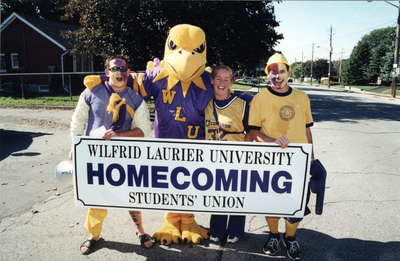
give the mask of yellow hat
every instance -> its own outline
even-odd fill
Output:
[[[269,72],[269,66],[276,63],[282,63],[287,65],[289,69],[289,74],[291,71],[291,67],[289,63],[288,63],[286,59],[283,55],[279,53],[275,53],[275,54],[271,56],[268,60],[267,64],[265,68],[265,72],[268,76]]]

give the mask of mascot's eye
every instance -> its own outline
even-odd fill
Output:
[[[202,44],[197,48],[193,50],[198,53],[202,53],[205,49],[205,43],[204,43]]]
[[[176,45],[171,39],[170,41],[169,39],[168,44],[169,49],[174,50],[178,47]]]

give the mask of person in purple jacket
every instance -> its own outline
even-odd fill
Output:
[[[204,109],[213,96],[213,88],[210,82],[210,73],[205,71],[206,57],[206,42],[204,30],[196,26],[184,24],[171,27],[165,46],[164,58],[160,65],[143,73],[131,73],[131,84],[134,90],[144,97],[153,97],[155,102],[155,111],[154,134],[156,138],[197,139],[205,139],[204,114]],[[167,213],[163,225],[153,236],[163,244],[168,245],[172,242],[177,243],[181,241],[189,243],[198,243],[203,239],[208,239],[207,231],[199,226],[196,222],[193,214]],[[103,81],[107,78],[93,75],[85,77],[85,86],[92,85]]]
[[[151,128],[147,106],[142,97],[135,92],[131,88],[127,88],[127,82],[130,71],[126,63],[126,59],[121,56],[109,56],[106,61],[106,68],[105,72],[108,77],[108,80],[95,85],[88,86],[81,94],[79,100],[72,117],[71,126],[71,136],[78,136],[82,135],[100,137],[109,141],[112,137],[142,137],[150,132]],[[90,238],[83,242],[80,248],[81,253],[85,255],[91,253],[94,249],[95,245],[99,242],[103,223],[107,215],[107,209],[103,209],[89,208],[87,216],[85,226],[90,234]],[[149,235],[145,233],[142,224],[141,211],[128,211],[137,228],[137,233],[140,239],[142,247],[152,247],[154,240]],[[72,159],[72,153],[70,153],[70,159]]]

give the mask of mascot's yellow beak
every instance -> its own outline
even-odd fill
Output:
[[[176,76],[180,80],[184,82],[190,81],[197,76],[201,75],[204,71],[206,60],[206,49],[205,34],[203,30],[196,26],[185,24],[175,26],[170,30],[168,38],[165,45],[164,61],[166,62],[166,65],[171,74]]]
[[[164,71],[159,74],[154,81],[158,80],[167,76],[169,76],[168,85],[167,89],[171,89],[179,81],[181,82],[184,94],[185,96],[192,80],[199,88],[205,88],[200,76],[204,72],[206,61],[206,40],[204,31],[199,27],[187,24],[180,24],[182,25],[177,25],[171,28],[166,42],[163,63],[164,61]]]

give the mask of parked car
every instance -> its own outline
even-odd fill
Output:
[[[251,77],[245,77],[243,78],[237,79],[235,82],[251,84],[255,84],[259,83],[259,80],[257,78]]]

